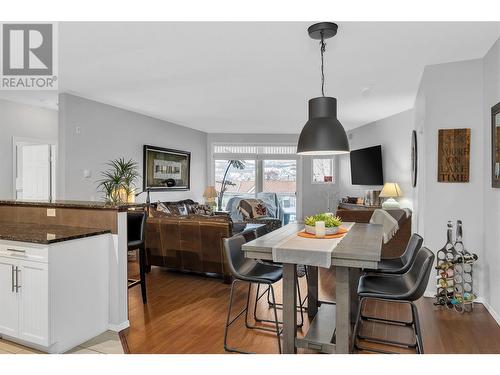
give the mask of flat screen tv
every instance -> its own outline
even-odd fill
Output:
[[[351,181],[353,185],[383,185],[384,183],[383,179],[382,156],[382,151],[381,144],[377,146],[355,150],[350,152],[351,174]]]

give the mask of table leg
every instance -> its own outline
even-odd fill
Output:
[[[361,275],[361,269],[357,268],[349,268],[350,295],[351,323],[352,327],[356,323],[358,306],[359,306],[359,300],[358,296],[357,291],[358,286]]]
[[[318,311],[318,267],[312,266],[307,266],[308,294],[308,298],[307,303],[308,307],[307,311],[309,319],[313,319],[316,315]]]
[[[283,354],[292,354],[296,353],[295,341],[297,334],[297,327],[296,322],[297,318],[296,297],[296,265],[284,263],[283,266],[283,341]]]
[[[350,311],[350,306],[351,302],[350,297],[350,289],[349,268],[337,266],[336,269],[336,354],[348,354],[350,347],[351,326]]]

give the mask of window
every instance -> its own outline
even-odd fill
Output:
[[[221,207],[226,207],[230,198],[235,196],[246,197],[254,197],[256,190],[256,169],[255,160],[238,160],[220,159],[215,161],[215,185],[217,192],[221,191],[223,180],[226,189],[224,193]]]
[[[334,183],[334,158],[312,158],[312,183]]]
[[[296,219],[297,213],[297,203],[296,190],[298,158],[296,152],[296,145],[285,144],[281,145],[275,144],[213,144],[212,148],[213,156],[213,175],[215,182],[216,190],[220,192],[225,174],[228,182],[221,204],[218,206],[225,209],[230,198],[235,196],[244,197],[258,197],[269,196],[263,193],[275,193],[282,207],[281,213],[285,224]],[[228,168],[230,160],[241,161],[243,165],[235,163]]]

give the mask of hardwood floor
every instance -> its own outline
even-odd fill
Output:
[[[122,332],[122,337],[132,354],[143,353],[171,354],[178,353],[225,353],[223,348],[224,330],[230,286],[222,283],[220,279],[170,272],[153,266],[152,272],[147,275],[148,295],[148,304],[143,306],[139,287],[129,289],[129,312],[130,328]],[[417,302],[422,328],[425,353],[500,353],[500,327],[487,311],[482,304],[476,304],[473,314],[460,314],[434,307],[430,298],[423,298]],[[230,327],[229,344],[248,351],[260,353],[277,353],[276,337],[269,333],[246,329],[242,317]],[[378,302],[367,305],[365,313],[380,316],[394,316],[404,318],[408,311],[401,307]],[[393,328],[385,326],[368,325],[363,328],[363,332],[380,337],[390,337],[402,340],[408,340],[410,336],[403,330],[399,332]],[[334,272],[322,270],[320,274],[320,299],[334,300]],[[234,313],[244,306],[246,287],[240,284],[235,295]],[[261,299],[258,310],[258,315],[271,318],[271,310],[267,309],[267,304]],[[129,275],[135,278],[138,271],[136,263],[129,263]],[[308,323],[306,313],[303,331],[307,332]],[[278,283],[277,292],[280,301],[281,288]],[[301,285],[305,292],[305,284]]]

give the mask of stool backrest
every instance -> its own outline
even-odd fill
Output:
[[[224,238],[224,250],[228,266],[231,273],[234,277],[239,277],[239,271],[244,264],[249,260],[246,259],[242,250],[242,245],[246,243],[246,241],[243,235],[236,235],[229,238]]]
[[[256,236],[259,237],[260,237],[268,233],[268,230],[266,225],[263,225],[255,230]]]
[[[145,236],[146,220],[147,216],[145,211],[127,211],[127,224],[128,242],[135,241],[139,241],[144,242]]]
[[[422,297],[427,287],[431,270],[432,270],[435,256],[428,248],[422,247],[418,252],[410,268],[406,273],[402,275],[407,281],[408,285],[411,285],[410,290],[407,296],[407,300],[414,301]]]
[[[414,261],[418,253],[418,250],[422,247],[423,239],[419,234],[414,233],[410,238],[405,250],[401,257],[402,262],[405,266],[403,272],[410,268],[411,265]]]

